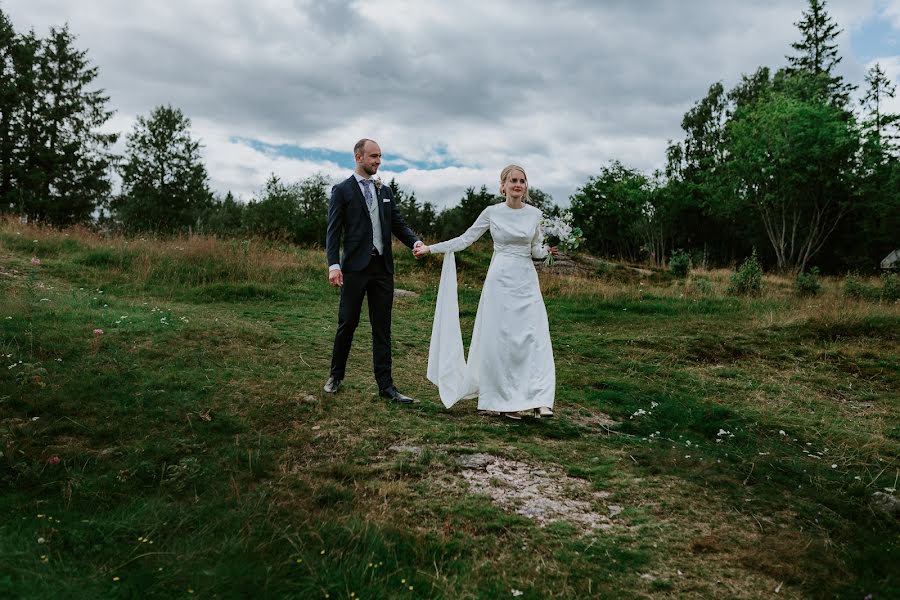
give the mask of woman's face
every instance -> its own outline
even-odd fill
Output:
[[[514,200],[519,200],[523,199],[527,189],[527,180],[525,175],[521,170],[515,169],[508,173],[507,177],[503,184],[501,191],[507,198]]]

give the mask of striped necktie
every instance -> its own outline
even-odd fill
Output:
[[[369,211],[371,211],[374,203],[374,199],[370,189],[370,180],[364,178],[361,182],[364,188],[364,195]]]

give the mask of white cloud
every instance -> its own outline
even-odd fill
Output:
[[[662,167],[667,140],[680,138],[682,114],[719,79],[729,86],[761,65],[783,66],[806,2],[718,0],[666,1],[585,0],[519,1],[456,0],[447,3],[407,0],[265,0],[258,2],[195,0],[167,2],[100,0],[8,0],[1,5],[19,31],[34,27],[43,36],[49,26],[67,22],[100,71],[99,85],[107,90],[117,114],[110,127],[127,134],[137,115],[146,115],[160,103],[176,106],[192,119],[194,135],[200,138],[214,189],[247,197],[260,189],[271,172],[289,181],[320,172],[338,181],[349,174],[335,164],[272,156],[231,141],[239,137],[348,152],[359,137],[377,138],[386,157],[418,162],[445,155],[456,166],[438,170],[412,169],[394,174],[402,186],[440,207],[457,202],[468,186],[495,188],[499,169],[512,161],[526,166],[531,184],[550,193],[561,203],[612,158],[644,171]],[[826,5],[841,27],[845,77],[860,84],[865,68],[849,58],[848,35],[875,11],[900,22],[900,2],[833,0]]]

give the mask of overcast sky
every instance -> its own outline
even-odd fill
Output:
[[[127,134],[137,118],[166,103],[181,109],[192,121],[192,134],[201,140],[212,189],[250,199],[272,173],[291,182],[320,171],[335,182],[348,176],[353,167],[352,146],[361,136],[378,140],[384,153],[381,175],[440,208],[457,203],[468,186],[496,188],[500,168],[513,161],[526,167],[531,187],[542,188],[564,207],[572,194],[613,158],[648,173],[663,166],[667,141],[681,138],[680,118],[717,80],[729,87],[761,65],[780,68],[800,35],[795,25],[807,6],[806,0],[519,0],[365,0],[154,0],[0,0],[16,29],[46,36],[51,26],[67,24],[100,72],[97,85],[105,89],[116,112],[109,128]],[[868,68],[878,60],[893,82],[900,80],[900,0],[829,0],[826,8],[844,31],[840,38],[841,72],[850,83],[861,84]],[[900,113],[900,97],[890,107]]]

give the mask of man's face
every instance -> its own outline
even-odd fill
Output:
[[[377,143],[368,140],[363,147],[360,153],[355,156],[357,164],[368,177],[374,175],[377,171],[381,161],[381,153],[380,148]]]

